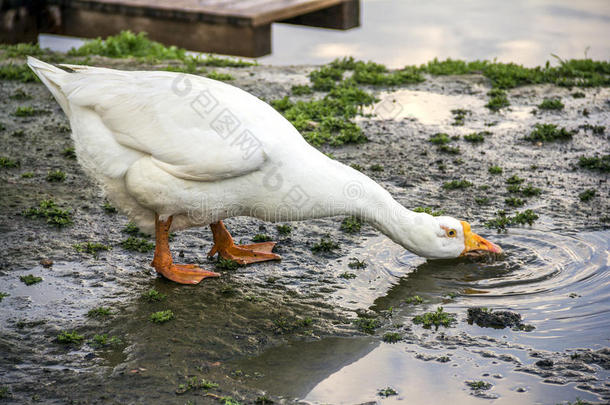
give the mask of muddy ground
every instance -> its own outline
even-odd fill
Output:
[[[242,403],[264,403],[263,397],[290,404],[294,400],[255,388],[254,377],[234,368],[235,361],[290,342],[318,340],[322,337],[363,335],[352,322],[358,312],[380,317],[383,326],[373,335],[378,341],[389,322],[379,309],[353,299],[349,303],[327,298],[350,282],[340,277],[353,251],[380,234],[369,226],[353,236],[340,231],[341,217],[293,223],[290,235],[280,235],[274,225],[245,217],[225,221],[236,240],[250,241],[255,234],[265,233],[277,240],[282,262],[260,264],[234,270],[221,270],[223,276],[192,287],[175,285],[157,277],[149,264],[153,254],[129,252],[121,247],[127,218],[119,213],[107,213],[99,187],[83,174],[76,160],[63,153],[71,144],[67,119],[43,84],[2,81],[0,85],[0,155],[20,161],[19,168],[0,168],[0,245],[0,292],[11,294],[0,301],[0,386],[5,389],[1,403],[95,404],[216,403],[227,395]],[[446,104],[434,102],[429,111],[409,111],[406,103],[399,116],[362,116],[358,121],[369,140],[368,144],[321,148],[343,163],[357,166],[389,190],[406,207],[432,207],[472,223],[479,232],[493,241],[495,230],[485,230],[483,224],[506,206],[506,179],[515,174],[544,191],[540,196],[528,198],[527,205],[541,217],[534,226],[543,232],[565,233],[608,229],[610,183],[606,174],[578,168],[578,157],[610,153],[609,127],[601,135],[579,127],[585,124],[610,126],[610,90],[603,88],[582,89],[585,98],[571,98],[575,90],[546,85],[522,87],[509,91],[510,108],[494,114],[483,107],[490,84],[481,75],[430,77],[423,83],[400,87],[424,97],[442,95]],[[307,84],[310,67],[253,66],[245,68],[218,68],[235,76],[232,83],[268,101],[288,95],[293,84]],[[539,352],[537,356],[563,366],[551,377],[585,381],[601,402],[610,398],[610,387],[595,378],[597,367],[608,368],[609,352],[601,349],[575,359],[563,352]],[[193,229],[176,234],[171,247],[182,262],[197,262],[212,269],[214,264],[205,257],[212,243],[209,229]],[[496,348],[505,344],[449,330],[445,340],[416,327],[407,333],[411,342],[426,350],[432,345],[465,345]],[[60,229],[21,214],[46,198],[73,212],[73,225]],[[522,139],[537,122],[550,122],[578,131],[571,141],[536,145]],[[453,141],[461,150],[459,156],[443,153],[427,140],[435,132],[458,134],[484,130],[492,132],[481,144]],[[316,256],[310,247],[327,233],[341,245],[338,253]],[[532,112],[543,98],[560,97],[567,106],[563,112]],[[102,350],[86,343],[95,333],[119,337],[122,343]],[[128,68],[159,68],[137,62],[92,58],[90,64]],[[96,256],[76,251],[74,244],[97,241],[113,248]],[[217,388],[206,390],[196,387],[178,396],[188,378],[196,376],[219,384]],[[55,340],[60,331],[76,331],[87,338],[82,345],[61,345]],[[171,308],[176,318],[162,326],[149,321],[150,313]],[[470,108],[465,127],[452,126],[451,108]],[[467,190],[443,190],[442,183],[458,179],[467,179],[475,185]],[[152,288],[168,295],[165,301],[151,303],[141,299],[141,294]],[[89,309],[101,306],[110,307],[113,315],[99,320],[85,316]],[[515,364],[543,377],[550,363],[540,362],[531,365]],[[19,106],[31,106],[41,112],[33,116],[17,118],[14,113]],[[64,182],[47,182],[47,173],[58,168],[67,174]],[[389,89],[369,89],[381,99],[402,100]],[[44,281],[27,287],[18,278],[27,274],[39,275]],[[592,202],[581,202],[578,194],[590,188],[598,191]],[[487,167],[496,164],[505,169],[501,175],[490,175]],[[484,206],[474,202],[480,197],[490,198]],[[371,170],[374,163],[383,166],[383,170]]]

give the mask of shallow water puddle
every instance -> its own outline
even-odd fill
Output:
[[[317,342],[299,342],[269,351],[260,357],[241,364],[245,372],[265,372],[264,377],[254,381],[253,385],[290,398],[298,398],[310,403],[350,404],[369,401],[384,403],[413,403],[430,404],[448,401],[455,404],[472,404],[475,396],[502,404],[513,404],[522,401],[529,403],[552,403],[573,397],[574,384],[559,385],[543,384],[538,377],[513,371],[513,364],[477,355],[467,348],[455,348],[451,350],[423,350],[417,345],[380,343],[370,338],[330,338]],[[470,389],[465,381],[483,381],[492,385],[490,389],[477,391]],[[390,387],[398,394],[387,397],[380,396],[379,391]],[[577,395],[582,399],[597,400],[596,396],[580,390]]]
[[[364,112],[371,113],[382,119],[392,119],[396,120],[409,119],[416,119],[423,124],[428,125],[449,124],[453,116],[450,110],[459,109],[467,109],[472,110],[479,109],[483,109],[486,101],[480,97],[468,95],[446,95],[424,91],[402,89],[394,92],[383,92],[377,97],[381,100]]]
[[[489,399],[496,398],[493,403],[553,403],[569,399],[601,400],[592,390],[582,386],[584,381],[608,381],[609,372],[596,365],[585,369],[578,383],[552,371],[547,376],[536,376],[526,370],[539,359],[532,355],[534,349],[546,353],[584,347],[597,349],[608,345],[610,317],[609,231],[564,235],[528,229],[511,229],[509,233],[492,236],[507,251],[506,258],[491,263],[472,261],[424,261],[401,250],[382,238],[372,238],[361,248],[370,265],[344,288],[332,296],[343,305],[373,301],[372,309],[392,314],[385,326],[391,325],[407,340],[396,344],[381,343],[379,337],[329,338],[314,342],[298,342],[272,349],[258,357],[239,361],[237,366],[245,371],[262,373],[265,377],[252,381],[254,385],[274,393],[315,403],[353,403],[363,401],[434,403],[449,401],[458,404],[472,403],[474,395]],[[465,308],[473,306],[512,310],[521,314],[525,322],[537,328],[531,332],[484,328],[465,323]],[[458,322],[454,328],[428,331],[412,324],[411,319],[416,314],[435,309],[437,305],[443,305],[446,311],[457,314]],[[492,389],[475,392],[466,385],[467,379],[492,383]],[[388,385],[400,394],[383,399],[376,393]],[[405,299],[414,295],[422,296],[426,304],[417,306],[405,304]],[[565,357],[557,357],[556,362],[565,361]]]
[[[129,293],[113,287],[116,281],[113,277],[106,277],[107,270],[104,265],[91,265],[82,270],[82,264],[66,263],[56,263],[50,268],[36,266],[29,270],[15,271],[2,278],[2,291],[11,294],[3,299],[6,306],[10,306],[11,310],[0,311],[0,326],[6,326],[8,321],[22,320],[51,319],[55,322],[70,321],[77,317],[81,317],[90,309],[103,300],[110,302],[126,297]],[[41,282],[27,286],[18,277],[29,275],[43,278]]]

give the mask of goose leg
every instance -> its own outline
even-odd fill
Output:
[[[203,279],[209,277],[220,277],[219,273],[204,270],[192,264],[174,264],[169,246],[169,232],[172,221],[171,215],[166,221],[161,221],[156,213],[155,220],[156,242],[154,257],[151,266],[155,268],[158,273],[171,280],[183,284],[197,284]]]
[[[243,265],[253,263],[271,260],[278,260],[282,258],[278,255],[271,252],[277,242],[266,242],[247,245],[235,245],[231,236],[221,220],[210,225],[213,235],[214,241],[214,245],[208,254],[211,257],[217,253],[223,258],[233,260]]]

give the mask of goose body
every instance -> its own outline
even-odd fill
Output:
[[[382,232],[411,251],[426,257],[456,257],[465,252],[468,237],[463,223],[449,217],[434,218],[426,214],[417,214],[401,206],[378,184],[360,172],[329,158],[308,144],[299,133],[285,118],[266,103],[246,92],[228,84],[203,77],[172,72],[140,71],[125,71],[76,65],[65,65],[72,73],[30,57],[27,62],[52,93],[69,119],[78,160],[87,173],[101,184],[109,200],[126,214],[143,230],[159,234],[159,226],[169,220],[168,231],[214,224],[229,217],[246,215],[273,221],[288,221],[343,214],[356,215],[370,222]],[[445,228],[456,231],[455,237],[445,238],[449,243],[439,245],[437,240],[445,236]],[[270,253],[267,245],[263,250]]]

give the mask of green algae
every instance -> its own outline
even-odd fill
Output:
[[[453,323],[457,322],[455,315],[448,313],[444,311],[443,307],[439,306],[436,311],[424,313],[424,314],[415,316],[413,319],[413,323],[421,325],[426,329],[430,329],[434,326],[437,331],[440,326],[446,327],[450,327]]]
[[[252,241],[258,243],[263,242],[267,242],[272,240],[271,236],[264,234],[256,234],[252,239]]]
[[[130,236],[125,240],[121,242],[121,245],[124,249],[141,253],[147,253],[155,249],[155,244],[144,239],[132,236]]]
[[[340,229],[344,232],[352,234],[360,232],[362,226],[362,222],[359,218],[352,216],[348,217],[347,217],[342,221]]]
[[[466,180],[453,180],[448,182],[443,183],[442,188],[446,190],[466,189],[470,187],[474,184]]]
[[[388,332],[383,335],[382,340],[387,343],[396,343],[402,340],[402,336],[400,333],[394,332]]]
[[[564,141],[569,140],[573,137],[573,132],[566,129],[562,127],[560,129],[557,125],[553,124],[543,123],[545,124],[535,124],[534,129],[530,133],[525,139],[531,142],[545,142]]]
[[[37,207],[33,207],[23,212],[23,215],[29,218],[38,218],[45,219],[47,223],[61,228],[62,227],[67,226],[73,223],[71,211],[63,210],[58,207],[54,201],[50,200],[42,200]]]
[[[434,210],[433,208],[429,207],[415,207],[412,211],[419,213],[425,213],[434,216],[440,216],[445,214],[445,211],[441,209],[442,210]]]
[[[583,202],[587,202],[594,198],[597,192],[595,189],[587,189],[579,194],[579,199]]]
[[[19,278],[24,284],[28,286],[36,284],[41,282],[44,280],[40,277],[36,276],[29,274],[30,275],[20,276]]]
[[[97,307],[88,311],[86,315],[90,318],[106,318],[111,316],[112,312],[110,308],[106,307]]]
[[[0,156],[0,167],[3,168],[16,168],[20,167],[20,161],[18,160],[13,159],[9,157],[2,156],[1,158]]]
[[[62,331],[57,335],[56,340],[59,343],[68,345],[72,344],[76,345],[80,345],[83,341],[84,340],[84,336],[77,333],[78,332],[72,331]]]
[[[99,252],[103,251],[107,251],[111,249],[111,247],[98,242],[83,242],[72,245],[78,253],[79,252],[87,253],[91,255],[95,258],[98,258]]]
[[[325,253],[332,252],[339,249],[339,244],[331,239],[329,235],[328,235],[321,238],[319,242],[315,244],[311,247],[311,251],[315,253]]]
[[[141,296],[142,299],[149,302],[159,302],[164,300],[168,297],[167,296],[166,294],[161,293],[155,289],[149,289],[148,291],[144,292]]]
[[[502,174],[503,173],[503,169],[499,166],[495,165],[493,166],[491,166],[488,168],[488,172],[491,174],[495,174],[494,175],[498,174]]]
[[[561,101],[560,99],[544,99],[538,106],[539,109],[544,110],[563,110],[565,106]]]
[[[66,177],[66,173],[58,169],[56,170],[50,171],[47,173],[46,180],[49,182],[61,182],[65,181]]]
[[[604,173],[610,172],[610,154],[608,154],[600,157],[596,156],[586,157],[588,156],[580,156],[578,163],[579,167]]]
[[[159,311],[155,312],[150,315],[149,320],[154,323],[161,324],[165,323],[173,319],[174,319],[174,315],[173,311],[169,310],[162,310],[164,311]]]

